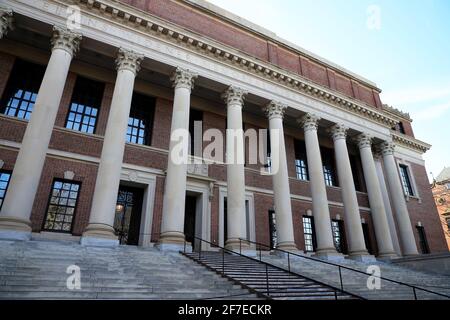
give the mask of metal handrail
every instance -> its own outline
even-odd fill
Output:
[[[273,268],[287,272],[292,275],[294,275],[317,283],[334,290],[335,300],[338,300],[338,292],[358,298],[363,300],[367,300],[360,296],[329,284],[324,283],[297,273],[295,272],[286,270],[279,266],[260,260],[242,254],[242,247],[240,243],[240,247],[239,252],[224,248],[219,245],[195,236],[192,239],[209,244],[210,246],[218,248],[222,250],[222,271],[220,274],[226,277],[231,278],[225,274],[225,252],[240,256],[256,262],[261,263],[265,265],[266,275],[266,294],[262,294],[265,298],[271,299],[270,294],[270,288],[268,268],[269,266]],[[186,254],[186,246],[187,242],[185,239],[184,244],[183,253]],[[201,245],[200,243],[199,254],[199,261],[201,264]],[[191,251],[193,254],[194,248],[192,245]],[[252,288],[248,287],[247,288],[254,291]]]
[[[287,254],[288,262],[288,269],[291,270],[290,263],[290,255],[313,261],[338,267],[340,282],[341,291],[344,287],[343,285],[342,272],[341,270],[343,269],[377,278],[390,282],[405,286],[412,288],[415,300],[418,300],[416,290],[420,290],[429,293],[448,298],[450,299],[450,296],[445,294],[433,291],[420,287],[399,281],[375,275],[356,269],[330,262],[319,259],[301,255],[284,250],[283,249],[273,248],[265,244],[260,243],[246,239],[239,238],[240,244],[240,248],[242,247],[241,242],[243,241],[248,243],[255,244],[259,246],[260,256],[261,261],[261,246],[264,247]]]

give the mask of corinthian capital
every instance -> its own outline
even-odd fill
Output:
[[[395,147],[395,143],[386,141],[380,144],[380,150],[382,154],[383,155],[393,155],[394,153]]]
[[[348,128],[348,127],[343,124],[340,124],[338,123],[329,128],[328,131],[331,135],[334,141],[335,140],[342,139],[346,139]]]
[[[321,118],[320,117],[316,115],[311,113],[308,113],[296,121],[303,127],[305,131],[313,130],[317,130],[318,128],[318,122]]]
[[[132,72],[136,75],[139,72],[140,68],[141,61],[143,60],[144,56],[135,52],[121,48],[120,47],[116,60],[116,66],[117,70],[128,70]]]
[[[0,9],[0,39],[1,39],[6,35],[8,31],[13,29],[13,11],[11,10]]]
[[[371,148],[372,142],[372,137],[370,134],[364,133],[360,133],[355,139],[355,141],[360,149],[368,147],[369,148]]]
[[[273,118],[280,118],[282,119],[286,110],[288,106],[285,104],[276,101],[272,101],[262,110],[264,110],[269,120]]]
[[[194,81],[198,76],[199,75],[195,73],[183,68],[177,67],[171,78],[171,80],[173,83],[173,87],[178,88],[186,88],[190,90],[194,89]]]
[[[78,50],[82,36],[79,34],[62,27],[54,26],[53,29],[53,35],[51,41],[52,50],[59,49],[67,51],[70,55],[74,56]]]
[[[222,97],[226,103],[227,105],[236,104],[243,105],[245,97],[248,93],[248,92],[238,87],[232,86],[230,86],[222,95]]]

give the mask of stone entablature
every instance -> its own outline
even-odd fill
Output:
[[[391,130],[391,134],[393,141],[394,142],[402,146],[406,147],[422,154],[429,150],[431,147],[431,145],[419,140],[407,135],[398,132],[393,130]]]
[[[132,28],[171,42],[202,54],[241,69],[289,87],[311,97],[327,102],[354,114],[369,119],[389,128],[393,127],[398,121],[383,111],[378,110],[367,104],[315,83],[297,74],[282,69],[272,64],[261,61],[227,46],[197,35],[148,14],[137,11],[117,3],[98,0],[78,0],[74,1],[60,0],[64,3],[78,3],[84,10],[89,10]]]

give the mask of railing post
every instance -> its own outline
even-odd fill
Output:
[[[266,264],[265,263],[266,267],[266,283],[267,295],[268,297],[270,293],[269,290],[269,280],[268,269],[268,265]]]
[[[289,251],[287,256],[288,262],[288,268],[289,274],[291,270],[290,265],[290,254]]]
[[[413,287],[414,299],[417,300],[418,300],[417,297],[416,289],[417,288]]]
[[[224,264],[225,260],[225,252],[222,248],[222,274],[225,275],[225,262]]]
[[[338,291],[334,290],[335,298],[335,300],[338,300],[338,297],[337,292]]]
[[[339,272],[340,283],[341,291],[343,291],[343,286],[342,275],[341,268],[342,267],[338,266]]]
[[[243,239],[239,238],[239,254],[242,255],[242,240]]]

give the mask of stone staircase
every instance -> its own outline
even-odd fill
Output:
[[[356,297],[302,276],[296,275],[282,269],[242,256],[219,252],[184,253],[190,258],[209,269],[226,276],[242,284],[251,290],[272,299],[281,300],[341,300],[356,299]]]
[[[342,260],[344,261],[334,262],[340,265],[359,270],[364,272],[368,272],[368,267],[375,265],[379,267],[381,277],[398,281],[443,294],[450,297],[450,275],[440,275],[431,273],[415,271],[389,263],[378,261],[365,263],[347,259]],[[404,285],[396,284],[388,281],[382,280],[380,289],[374,289],[370,290],[367,286],[368,276],[347,270],[341,268],[344,290],[362,297],[366,299],[389,300],[411,300],[415,299],[413,289]],[[340,287],[339,272],[338,267],[297,257],[290,255],[290,266],[291,270],[302,275],[322,282],[329,285]],[[287,269],[288,265],[287,257],[271,254],[269,255],[262,255],[262,260],[264,261]],[[447,298],[420,290],[416,290],[417,299],[449,299]]]
[[[106,248],[84,247],[76,243],[64,241],[34,241],[22,242],[0,241],[0,299],[213,299],[217,298],[236,299],[257,299],[256,295],[236,284],[210,271],[178,253],[163,253],[154,248],[145,248],[129,246],[120,246],[116,248]],[[71,290],[67,288],[66,282],[70,274],[65,272],[70,265],[80,266],[81,276],[81,290]]]

